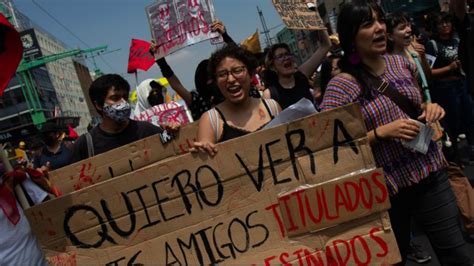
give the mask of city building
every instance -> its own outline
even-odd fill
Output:
[[[42,123],[52,120],[65,127],[69,125],[73,126],[79,134],[86,132],[87,126],[92,119],[86,101],[72,57],[67,57],[62,59],[44,64],[30,65],[21,74],[17,74],[13,77],[0,101],[0,142],[10,141],[14,143],[19,139],[27,139],[35,135]],[[38,25],[33,22],[25,15],[14,7],[11,0],[0,0],[0,12],[5,15],[20,33],[24,48],[24,60],[22,64],[36,62],[46,62],[38,59],[45,56],[63,53],[68,50],[67,46]],[[31,82],[31,86],[25,86],[25,80]]]
[[[91,117],[84,93],[80,83],[72,57],[68,57],[63,59],[48,63],[46,65],[57,96],[60,110],[59,116],[74,117],[80,117],[80,122],[76,129],[79,135],[87,132],[87,125],[91,122]],[[35,29],[39,45],[44,56],[62,53],[68,50],[66,45],[46,32],[39,29]]]

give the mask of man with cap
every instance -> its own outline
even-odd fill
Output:
[[[45,146],[41,149],[39,153],[35,155],[34,160],[34,168],[40,168],[43,166],[49,167],[49,170],[54,170],[70,164],[71,159],[72,155],[72,145],[68,142],[63,142],[62,139],[64,134],[62,129],[56,124],[52,122],[48,122],[43,125],[41,132],[41,138]]]

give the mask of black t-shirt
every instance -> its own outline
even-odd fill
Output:
[[[295,78],[295,87],[288,89],[283,88],[277,80],[271,83],[269,87],[271,93],[271,97],[278,102],[282,109],[286,109],[289,106],[297,102],[302,98],[306,98],[312,102],[313,102],[313,98],[310,90],[311,86],[309,83],[308,79],[302,72],[298,71],[294,74]]]
[[[121,133],[111,134],[104,131],[98,126],[94,127],[90,132],[92,138],[94,149],[94,156],[133,142],[163,132],[161,128],[154,125],[148,122],[130,120],[129,124]],[[82,135],[75,143],[72,156],[72,163],[88,158],[88,150],[86,136]]]
[[[49,161],[50,165],[50,170],[55,170],[65,166],[69,165],[71,159],[72,153],[72,143],[61,142],[59,150],[55,153],[50,152],[46,146],[41,149],[41,153],[34,157],[34,168],[39,168],[46,165]]]
[[[458,59],[458,53],[459,39],[455,38],[451,38],[448,40],[434,40],[427,43],[426,49],[426,53],[437,57],[433,67],[437,69],[450,65],[453,62]]]

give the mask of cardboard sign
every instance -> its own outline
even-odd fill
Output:
[[[175,102],[171,102],[154,106],[144,111],[131,119],[141,121],[146,121],[158,126],[161,125],[165,125],[171,123],[176,123],[183,126],[188,124],[192,122],[192,117],[190,113],[185,106],[180,105]]]
[[[116,177],[143,167],[172,156],[187,153],[191,147],[197,133],[198,125],[196,122],[182,127],[174,137],[173,141],[163,145],[159,135],[155,135],[112,150],[56,170],[49,173],[51,182],[62,192],[66,194],[85,188],[97,183],[105,181],[111,178]]]
[[[217,145],[218,153],[213,159],[204,154],[187,154],[164,160],[152,165],[28,209],[26,213],[34,233],[48,255],[52,254],[50,261],[62,261],[74,259],[78,265],[100,264],[113,265],[152,264],[161,265],[177,263],[181,265],[214,264],[272,264],[329,265],[336,262],[340,264],[395,264],[400,258],[387,213],[382,211],[388,207],[388,193],[382,178],[383,173],[375,168],[359,105],[350,105],[345,107],[321,113],[287,124],[261,131]],[[359,204],[351,203],[336,217],[338,202],[329,202],[329,198],[322,204],[334,221],[320,225],[311,220],[323,201],[310,195],[324,189],[326,196],[338,194],[337,187],[344,186],[345,182],[355,182],[364,191],[372,188],[373,200],[372,208],[366,206],[364,201]],[[312,213],[302,217],[297,195],[300,195],[305,208]],[[355,200],[358,189],[349,188],[347,200]],[[293,234],[290,219],[298,228],[298,234]],[[285,200],[285,195],[295,195],[296,203],[293,198]]]
[[[215,37],[211,30],[211,26],[214,20],[214,8],[211,0],[159,0],[154,3],[146,7],[146,12],[150,27],[152,36],[157,45],[158,49],[155,53],[155,57],[159,58],[163,57],[184,47]]]
[[[272,0],[274,7],[275,5],[276,10],[282,19],[287,28],[291,29],[312,30],[316,30],[325,29],[324,23],[321,18],[317,10],[318,9],[313,10],[309,9],[306,3],[300,0]]]

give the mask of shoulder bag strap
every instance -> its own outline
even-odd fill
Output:
[[[96,154],[94,154],[94,149],[92,137],[90,133],[88,131],[85,135],[86,139],[88,155],[88,157],[92,157]]]
[[[422,89],[426,100],[426,102],[430,103],[431,101],[431,97],[429,91],[427,79],[420,61],[420,59],[416,53],[410,52],[410,53],[416,64],[419,75],[420,76]]]
[[[420,109],[416,107],[414,103],[408,98],[399,92],[395,89],[387,82],[383,80],[380,80],[380,83],[377,89],[380,93],[388,97],[404,112],[411,118],[416,120],[421,113],[420,114]]]

